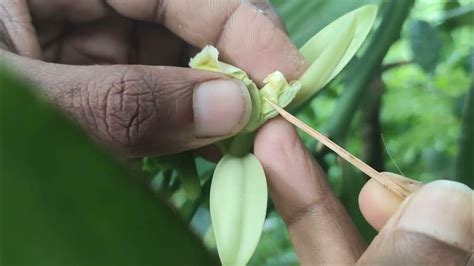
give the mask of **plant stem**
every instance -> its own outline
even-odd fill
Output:
[[[381,100],[384,89],[385,86],[381,77],[381,72],[374,76],[369,88],[370,94],[367,98],[368,98],[362,109],[362,132],[363,138],[364,160],[368,164],[375,169],[380,172],[384,170],[384,151],[382,143],[382,129],[380,119],[380,112],[382,104]]]
[[[249,133],[242,133],[237,135],[232,138],[223,141],[218,144],[220,145],[218,145],[221,150],[223,154],[229,154],[237,157],[241,157],[251,152],[256,132],[251,132]]]
[[[474,127],[473,123],[474,117],[474,84],[471,84],[470,90],[469,90],[464,107],[462,126],[462,130],[459,142],[459,151],[456,164],[456,180],[464,183],[472,188],[473,188],[473,180],[472,176],[474,172],[474,149],[473,151],[474,143]]]
[[[414,63],[410,60],[403,60],[401,61],[389,63],[385,65],[382,66],[382,73],[386,71],[387,71],[403,66],[408,65],[412,63]]]

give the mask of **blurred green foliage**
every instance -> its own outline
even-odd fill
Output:
[[[409,31],[408,36],[413,56],[413,61],[420,66],[427,72],[432,73],[435,69],[437,65],[439,59],[439,55],[442,44],[441,39],[437,30],[434,25],[422,20],[413,20],[409,26]]]
[[[182,221],[187,221],[212,253],[216,253],[210,222],[208,200],[210,181],[215,164],[189,153],[180,155],[177,165],[174,157],[146,158],[133,164],[139,166],[135,174],[148,185],[148,191],[139,185],[138,180],[128,179],[120,165],[110,159],[82,136],[82,132],[73,127],[55,112],[20,89],[18,94],[4,88],[17,86],[2,73],[0,81],[0,118],[1,242],[0,263],[7,265],[15,255],[23,260],[53,258],[47,265],[105,265],[150,265],[157,261],[167,265],[206,265],[214,263],[193,235],[188,232]],[[352,63],[311,102],[299,111],[298,116],[314,128],[327,129],[337,119],[344,119],[343,128],[337,126],[337,141],[352,153],[370,163],[379,161],[376,167],[397,173],[401,170],[405,176],[426,182],[442,178],[456,180],[473,186],[473,136],[472,132],[474,57],[474,5],[471,0],[417,0],[412,7],[411,0],[399,0],[408,4],[412,11],[401,27],[379,28],[387,16],[382,11],[374,28],[380,31],[372,35]],[[272,0],[287,26],[289,35],[298,47],[331,21],[349,11],[368,3],[378,4],[381,10],[395,2],[374,0],[291,0]],[[357,196],[367,177],[318,146],[308,136],[300,134],[305,143],[326,170],[331,184],[367,241],[371,241],[376,233],[364,220],[358,208]],[[299,265],[286,229],[271,203],[262,238],[249,265]],[[162,198],[175,207],[182,219],[163,205]],[[376,36],[384,33],[384,44],[377,47]],[[14,109],[23,111],[16,116],[6,115]],[[27,249],[31,257],[17,254]]]

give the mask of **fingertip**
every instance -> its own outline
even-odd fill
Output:
[[[390,191],[386,189],[376,181],[371,179],[364,186],[361,191],[359,195],[359,207],[363,215],[369,224],[377,230],[379,231],[386,223],[389,219],[396,211],[403,201],[402,199]]]

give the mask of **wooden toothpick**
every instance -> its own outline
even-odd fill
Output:
[[[367,175],[375,180],[383,186],[404,199],[408,196],[417,188],[419,183],[415,181],[411,182],[407,178],[400,176],[397,178],[392,177],[396,174],[388,173],[380,173],[341,147],[319,132],[312,128],[271,101],[265,98],[264,98],[266,102],[270,104],[282,117],[314,138],[333,151],[338,155]]]

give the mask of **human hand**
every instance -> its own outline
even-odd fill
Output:
[[[291,125],[280,118],[270,121],[259,130],[255,144],[255,154],[261,162],[265,170],[272,198],[277,209],[286,223],[296,252],[302,265],[346,265],[350,264],[367,265],[473,265],[473,218],[474,192],[463,184],[449,181],[436,181],[425,185],[419,190],[403,201],[374,181],[369,181],[364,187],[359,196],[360,207],[365,219],[380,232],[369,246],[364,243],[347,213],[332,191],[323,172],[299,139]]]
[[[304,60],[279,27],[278,17],[267,0],[198,1],[184,0],[96,0],[78,1],[56,0],[0,0],[0,51],[4,60],[37,85],[52,100],[104,143],[130,156],[140,156],[175,152],[197,148],[231,136],[237,133],[245,126],[250,114],[250,100],[247,90],[242,82],[230,79],[220,74],[186,68],[190,56],[195,49],[211,44],[218,48],[224,61],[243,68],[258,84],[268,74],[276,70],[283,72],[289,80],[298,78],[306,67]]]

